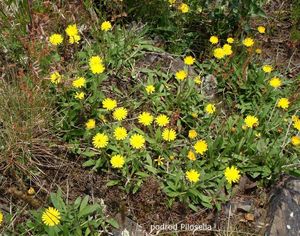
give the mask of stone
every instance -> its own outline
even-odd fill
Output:
[[[267,227],[264,235],[273,236],[299,236],[300,234],[300,179],[295,177],[284,175],[279,183],[275,186],[271,192],[269,200],[267,216]]]

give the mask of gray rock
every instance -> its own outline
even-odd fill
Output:
[[[300,179],[295,177],[288,176],[284,176],[282,180],[272,191],[270,197],[269,205],[267,215],[267,220],[268,226],[266,230],[265,235],[272,236],[299,236],[300,234]]]

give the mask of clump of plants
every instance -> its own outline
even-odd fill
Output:
[[[209,208],[215,207],[220,208],[220,204],[230,197],[232,185],[239,182],[241,175],[247,175],[257,181],[267,183],[275,179],[281,172],[291,172],[299,174],[295,168],[299,163],[298,155],[299,151],[299,102],[290,97],[294,89],[284,76],[275,71],[272,65],[261,63],[259,57],[261,50],[253,35],[239,39],[230,37],[225,41],[216,36],[210,36],[212,54],[207,61],[200,64],[192,54],[183,56],[184,66],[174,73],[157,70],[144,70],[145,77],[140,77],[134,73],[134,62],[145,53],[139,43],[125,49],[121,46],[127,40],[119,33],[122,29],[108,21],[104,21],[97,31],[96,39],[101,38],[101,44],[91,42],[75,53],[74,57],[79,59],[77,69],[72,71],[51,71],[50,76],[53,91],[63,115],[62,126],[66,140],[73,144],[74,151],[87,159],[82,165],[96,171],[106,172],[113,177],[106,185],[118,185],[128,192],[135,193],[147,177],[154,175],[161,182],[161,187],[169,197],[169,205],[177,198],[196,210],[199,204]],[[59,51],[65,36],[71,44],[80,43],[81,37],[76,25],[69,25],[66,30],[66,36],[51,35],[50,41]],[[212,77],[216,79],[217,89],[214,98],[209,97],[203,92]],[[256,30],[261,34],[266,33],[265,27],[261,26]],[[122,67],[116,77],[115,69],[121,62]],[[197,72],[192,75],[191,69]],[[116,37],[120,43],[115,43]],[[130,68],[131,74],[127,74]]]
[[[114,219],[107,216],[104,209],[105,205],[96,203],[92,205],[88,196],[83,197],[85,198],[78,197],[74,202],[70,203],[65,202],[62,196],[62,192],[60,190],[56,193],[52,193],[50,196],[50,204],[48,207],[42,208],[37,211],[33,210],[28,214],[26,214],[27,220],[20,224],[16,225],[14,229],[11,228],[13,224],[9,224],[9,222],[13,222],[15,215],[3,214],[0,210],[0,226],[3,225],[4,229],[4,235],[28,234],[33,235],[44,235],[55,236],[59,235],[63,236],[76,235],[97,235],[109,232],[110,227],[118,227],[117,223]]]

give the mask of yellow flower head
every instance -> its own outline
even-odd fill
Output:
[[[159,156],[156,160],[155,158],[155,163],[156,161],[158,166],[164,165],[163,164],[163,162],[164,158]]]
[[[111,163],[113,168],[122,168],[125,163],[125,158],[121,155],[115,155],[111,157],[110,163]]]
[[[169,123],[169,118],[165,115],[160,115],[155,119],[157,120],[155,120],[158,125],[158,126],[162,127],[168,125]]]
[[[296,130],[300,131],[300,120],[295,120],[293,125],[295,129],[298,129]]]
[[[61,44],[63,41],[63,36],[60,34],[52,34],[49,39],[49,40],[51,44],[56,46]]]
[[[138,149],[139,149],[143,148],[145,143],[145,139],[142,135],[138,134],[135,134],[131,136],[130,139],[130,144],[133,148]]]
[[[275,87],[273,88],[277,88],[281,86],[282,84],[281,80],[279,78],[275,77],[273,77],[269,82],[270,86]]]
[[[153,117],[149,112],[144,112],[140,114],[138,118],[138,122],[143,125],[146,126],[152,125],[150,124],[152,123],[154,118]]]
[[[59,72],[55,71],[57,72],[53,72],[50,76],[51,83],[55,84],[59,84],[61,81],[61,74],[60,76]]]
[[[230,38],[227,38],[227,41],[230,45],[231,44],[235,41],[234,40],[232,37],[228,37]]]
[[[200,140],[196,142],[194,146],[194,148],[196,152],[197,153],[202,155],[208,150],[208,146],[205,140]]]
[[[288,108],[290,103],[288,99],[286,98],[280,98],[277,104],[277,107],[281,108],[286,109]]]
[[[95,148],[105,148],[108,144],[109,139],[107,135],[102,133],[97,133],[93,138],[93,142],[92,142]]]
[[[200,85],[202,82],[202,81],[200,76],[196,76],[194,79],[195,84],[196,84]]]
[[[262,50],[258,48],[254,51],[258,54],[261,54],[262,52]]]
[[[174,129],[170,129],[166,128],[166,130],[165,128],[162,134],[163,139],[166,141],[174,141],[176,138],[176,131]]]
[[[230,182],[230,185],[233,181],[235,183],[239,181],[240,177],[240,172],[236,167],[232,166],[233,167],[228,167],[226,168],[224,173],[225,177],[229,184]]]
[[[218,37],[216,36],[211,36],[209,40],[211,44],[217,44],[219,41]]]
[[[191,65],[195,63],[195,58],[191,56],[186,56],[184,59],[184,63],[187,65]]]
[[[102,104],[103,108],[104,108],[109,111],[112,110],[117,107],[117,101],[109,98],[106,98],[106,99],[102,101]]]
[[[115,128],[114,132],[114,136],[116,140],[124,140],[127,136],[127,130],[123,127],[118,127],[116,128]]]
[[[292,144],[295,146],[300,146],[300,137],[298,136],[293,136],[291,139]]]
[[[175,73],[177,74],[175,75],[178,80],[182,80],[186,79],[187,75],[187,72],[183,70],[181,70]]]
[[[254,116],[250,115],[247,115],[247,116],[244,121],[246,126],[247,127],[251,128],[257,126],[258,126],[259,122],[258,123],[258,118]]]
[[[188,153],[187,157],[189,157],[187,158],[193,161],[197,160],[196,159],[196,156],[193,151],[190,150]]]
[[[45,225],[50,226],[54,226],[59,224],[61,218],[60,213],[57,209],[52,207],[48,207],[43,213],[42,216],[42,220]]]
[[[258,26],[257,29],[259,33],[264,34],[265,32],[265,27],[261,26]]]
[[[93,74],[100,74],[104,72],[105,68],[105,66],[103,64],[103,59],[101,57],[97,56],[93,56],[89,59],[89,63],[90,69],[91,70]]]
[[[194,183],[198,182],[200,177],[200,173],[193,169],[190,170],[186,172],[186,177],[190,182]]]
[[[265,73],[269,73],[272,72],[273,68],[272,66],[268,65],[264,65],[262,68]]]
[[[243,44],[247,47],[250,47],[254,45],[254,40],[252,38],[248,37],[243,40]]]
[[[145,88],[148,95],[153,93],[155,91],[155,87],[152,85],[147,85],[146,88]]]
[[[71,37],[78,35],[78,30],[76,24],[71,24],[73,25],[68,25],[65,31],[68,36]]]
[[[2,224],[3,220],[4,217],[2,212],[0,210],[0,226]]]
[[[83,92],[76,92],[74,97],[77,99],[81,100],[84,99],[85,95],[85,93]]]
[[[187,13],[189,10],[189,6],[187,4],[183,3],[181,3],[178,8],[182,13]]]
[[[86,83],[86,79],[84,77],[80,77],[78,78],[72,82],[72,84],[75,88],[79,88],[84,87]]]
[[[230,55],[234,52],[232,52],[232,48],[231,45],[227,44],[224,44],[222,49],[223,49],[225,55]]]
[[[213,53],[214,57],[218,59],[222,59],[225,55],[225,53],[223,49],[224,48],[218,48],[214,49]]]
[[[101,30],[103,31],[107,31],[111,29],[112,27],[111,23],[108,21],[104,21],[101,25]]]
[[[31,187],[27,190],[27,194],[30,195],[34,195],[36,193],[34,188],[32,187]]]
[[[209,114],[213,114],[216,110],[216,108],[214,104],[208,104],[207,106],[206,104],[205,111],[205,112]]]
[[[113,115],[114,119],[119,121],[124,120],[127,116],[128,113],[126,108],[122,107],[119,107],[118,109],[117,107],[113,113]]]
[[[295,122],[299,120],[300,120],[300,118],[296,115],[292,115],[292,121]]]
[[[198,134],[197,134],[196,130],[192,130],[194,129],[190,130],[189,131],[188,136],[191,140],[192,139],[196,138]]]
[[[69,42],[70,44],[79,43],[80,39],[81,39],[80,35],[73,35],[75,36],[70,36],[69,38]]]
[[[86,123],[85,125],[87,130],[94,129],[96,125],[96,121],[93,119],[89,119]]]

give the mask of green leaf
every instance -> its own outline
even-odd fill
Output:
[[[109,181],[108,181],[106,185],[107,187],[114,186],[118,184],[119,184],[120,181],[118,180],[111,180]]]
[[[95,205],[89,205],[84,208],[80,211],[79,210],[78,218],[80,218],[84,216],[88,215],[100,209],[100,206],[97,204],[93,204]]]
[[[119,224],[118,223],[115,219],[111,218],[112,219],[108,219],[106,222],[115,228],[119,228]]]
[[[94,166],[96,162],[95,160],[91,159],[87,161],[82,164],[83,167],[87,167]]]

